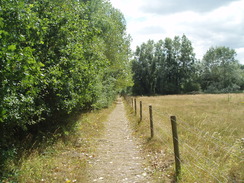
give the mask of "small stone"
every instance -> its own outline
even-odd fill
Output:
[[[146,175],[147,177],[147,173],[145,171],[142,175],[145,177]]]

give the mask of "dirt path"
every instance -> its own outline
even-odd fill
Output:
[[[100,139],[98,139],[97,155],[91,163],[91,168],[90,173],[89,182],[118,183],[144,183],[151,182],[146,170],[145,165],[145,161],[140,155],[140,146],[132,136],[132,132],[129,126],[125,113],[124,105],[121,99],[118,99],[117,105],[113,112],[110,115],[108,119],[105,123],[105,132],[104,136]]]

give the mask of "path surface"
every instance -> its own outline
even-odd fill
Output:
[[[116,183],[151,183],[149,176],[146,172],[145,165],[145,161],[140,155],[140,147],[136,140],[132,135],[132,131],[129,126],[125,113],[124,105],[119,97],[115,110],[110,114],[109,119],[105,123],[105,133],[103,137],[98,140],[97,154],[94,159],[91,163],[91,167],[89,181],[90,182]]]

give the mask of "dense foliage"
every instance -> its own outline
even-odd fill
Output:
[[[201,65],[201,74],[200,81],[202,89],[205,91],[213,93],[218,92],[232,92],[236,91],[243,90],[244,80],[244,70],[235,58],[236,54],[234,50],[227,47],[219,47],[213,48],[212,46],[206,53],[203,58]]]
[[[177,36],[173,39],[167,38],[163,41],[161,40],[156,43],[150,40],[146,43],[143,43],[139,48],[138,46],[135,55],[136,55],[132,66],[134,74],[134,83],[133,92],[137,94],[168,94],[179,93],[183,91],[187,92],[193,90],[198,89],[197,83],[195,85],[196,64],[196,60],[191,43],[184,34],[181,38]]]
[[[1,157],[0,166],[4,165],[3,160],[8,156],[14,152],[14,144],[11,144],[11,150],[8,143],[19,129],[27,131],[34,125],[40,123],[56,115],[63,114],[68,114],[78,110],[82,110],[92,108],[99,108],[107,106],[121,90],[132,85],[129,58],[128,60],[130,39],[126,32],[126,27],[124,17],[118,10],[113,8],[109,2],[102,0],[83,1],[71,0],[41,0],[37,1],[31,0],[1,0],[0,9],[0,127],[0,149]]]
[[[243,67],[235,58],[236,54],[234,50],[227,47],[218,47],[209,49],[204,56],[202,61],[198,61],[195,57],[195,53],[190,40],[184,35],[181,38],[175,35],[174,39],[169,38],[165,38],[165,40],[160,40],[156,43],[151,40],[137,47],[132,65],[134,84],[133,88],[133,93],[137,95],[173,94],[187,93],[192,92],[208,92],[212,93],[225,92],[234,92],[243,90],[244,80],[244,72]]]

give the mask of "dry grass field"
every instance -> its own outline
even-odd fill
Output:
[[[135,123],[136,132],[146,143],[145,147],[147,152],[153,152],[151,160],[152,165],[155,169],[154,175],[166,182],[174,176],[174,163],[172,137],[170,118],[173,114],[177,118],[177,122],[181,164],[182,169],[180,182],[188,183],[197,182],[244,182],[244,104],[244,94],[205,94],[203,95],[176,95],[149,97],[136,97],[137,101],[137,121],[139,121],[139,101],[142,101],[143,119],[139,124]],[[149,113],[148,106],[152,105],[153,110],[154,130],[154,138],[150,140],[149,119]],[[131,105],[131,98],[128,104]]]

